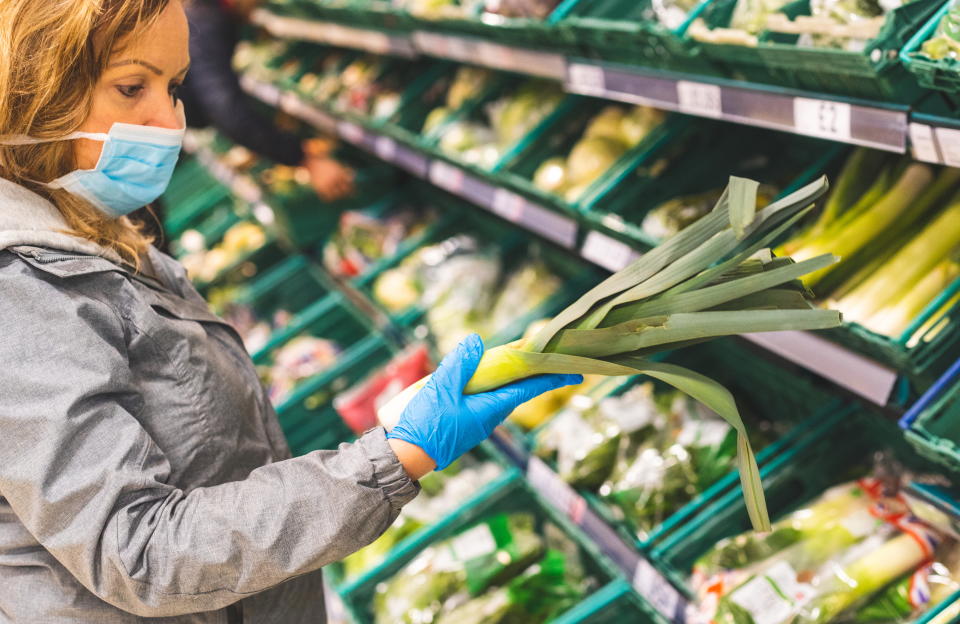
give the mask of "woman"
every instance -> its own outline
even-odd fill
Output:
[[[577,379],[557,376],[534,378],[492,393],[465,397],[461,391],[483,352],[479,338],[470,337],[445,359],[427,387],[416,396],[389,437],[379,428],[342,447],[291,459],[274,415],[236,333],[212,315],[175,262],[155,250],[125,215],[153,200],[166,186],[182,140],[184,122],[175,92],[189,65],[188,28],[180,0],[3,0],[0,5],[0,318],[5,325],[0,335],[0,623],[124,623],[157,616],[165,622],[323,622],[320,568],[372,542],[418,492],[417,479],[435,467],[442,468],[483,439],[519,402]]]

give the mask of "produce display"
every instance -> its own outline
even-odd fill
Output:
[[[553,157],[540,164],[533,176],[533,184],[542,190],[562,197],[569,202],[575,201],[603,174],[632,147],[638,144],[646,135],[664,120],[664,112],[652,108],[639,106],[631,108],[610,104],[590,119],[581,137],[574,145],[567,156]]]
[[[308,335],[301,335],[292,339],[274,352],[272,365],[258,367],[262,381],[267,388],[268,395],[273,405],[278,405],[286,399],[299,383],[321,373],[334,365],[340,352],[339,346],[333,341]]]
[[[840,256],[842,262],[806,276],[803,280],[818,296],[843,313],[845,320],[857,322],[880,334],[897,338],[908,328],[914,318],[960,275],[960,227],[960,197],[956,190],[960,177],[960,169],[939,168],[883,153],[861,149],[851,155],[837,179],[833,191],[820,214],[783,246],[782,251],[800,260],[813,257],[827,250]],[[953,303],[949,301],[942,306],[944,310]]]
[[[231,325],[241,337],[248,352],[254,353],[266,346],[273,333],[289,325],[293,318],[293,314],[287,310],[281,309],[276,310],[269,318],[260,318],[251,305],[238,301],[237,296],[239,288],[235,286],[224,286],[211,290],[207,297],[209,303],[212,310]]]
[[[675,390],[655,389],[653,382],[644,382],[619,395],[595,400],[585,395],[577,396],[537,434],[536,454],[555,463],[560,477],[575,487],[598,493],[635,532],[638,538],[645,539],[656,526],[735,467],[737,450],[737,432],[718,415],[686,395]],[[764,446],[771,432],[751,425],[751,443],[757,448]]]
[[[485,0],[483,6],[484,15],[481,19],[488,22],[494,21],[489,16],[498,16],[502,18],[514,18],[542,20],[549,16],[560,3],[560,0]]]
[[[509,147],[525,136],[558,106],[563,97],[563,93],[558,83],[539,80],[529,80],[519,85],[516,90],[486,105],[481,120],[475,118],[459,119],[443,126],[439,146],[446,153],[457,156],[465,162],[485,168],[491,168]],[[433,127],[439,115],[435,109],[428,118],[424,128]],[[442,115],[445,119],[449,115],[443,111]]]
[[[398,518],[385,533],[371,544],[343,560],[345,578],[354,577],[379,564],[397,544],[420,529],[434,524],[455,510],[463,503],[502,473],[502,468],[493,461],[479,460],[472,454],[458,460],[441,472],[433,472],[420,479],[421,494],[403,508]]]
[[[374,602],[376,624],[467,624],[546,623],[579,602],[596,584],[584,571],[574,543],[551,523],[539,528],[533,513],[497,514],[447,540],[428,547],[388,582],[378,586]]]
[[[709,191],[678,197],[662,203],[649,211],[642,220],[641,229],[652,238],[658,240],[669,238],[708,214],[722,194],[723,188],[717,188]],[[758,207],[765,207],[778,193],[776,188],[765,183],[758,188]]]
[[[191,279],[200,282],[209,282],[214,280],[220,273],[234,264],[247,254],[260,248],[267,242],[268,236],[261,225],[249,222],[239,222],[231,227],[223,236],[221,242],[208,249],[204,249],[203,236],[194,230],[188,230],[181,235],[179,245],[186,253],[179,258]]]
[[[470,66],[461,66],[456,71],[446,90],[443,100],[443,105],[433,109],[426,117],[421,130],[424,135],[432,133],[443,124],[453,113],[478,96],[488,87],[494,77],[494,73],[488,69],[478,68]]]
[[[395,268],[386,271],[374,282],[373,291],[374,298],[391,312],[398,313],[415,306],[426,310],[426,322],[441,352],[448,352],[467,334],[475,332],[484,337],[493,336],[515,320],[534,311],[550,298],[561,286],[560,280],[540,261],[526,260],[508,271],[495,246],[481,244],[474,236],[458,235],[436,244],[421,248]]]
[[[923,43],[921,50],[922,54],[933,60],[951,59],[956,60],[960,57],[960,5],[955,1],[951,0],[949,10],[942,18],[933,37]]]
[[[357,211],[347,211],[341,214],[338,229],[324,247],[323,257],[325,266],[331,274],[342,277],[351,278],[362,274],[379,260],[394,255],[402,242],[423,230],[432,219],[432,215],[411,209],[402,209],[380,217]]]
[[[765,31],[797,35],[796,46],[801,47],[814,47],[835,48],[855,52],[862,51],[868,42],[878,36],[886,21],[888,13],[906,3],[899,0],[881,2],[877,0],[810,0],[810,15],[801,15],[792,19],[781,11],[790,3],[783,0],[738,0],[728,27],[709,29],[702,19],[696,20],[689,30],[689,35],[698,41],[748,46],[758,46],[759,35]]]
[[[960,548],[952,538],[918,519],[888,473],[833,487],[812,503],[775,522],[770,532],[763,534],[748,533],[723,540],[696,562],[691,581],[699,598],[693,621],[721,624],[820,624],[830,622],[876,622],[895,623],[911,621],[960,588]]]

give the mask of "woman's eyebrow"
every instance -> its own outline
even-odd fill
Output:
[[[163,76],[163,71],[151,63],[138,59],[128,59],[124,60],[118,61],[109,65],[108,68],[118,67],[128,65],[139,65],[148,69],[159,76]]]

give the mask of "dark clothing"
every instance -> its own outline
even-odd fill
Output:
[[[239,38],[240,23],[235,20],[214,0],[195,0],[185,7],[191,29],[190,38],[191,69],[180,92],[185,108],[188,126],[197,128],[212,126],[235,142],[272,161],[291,166],[300,164],[304,158],[300,138],[277,128],[273,123],[255,110],[250,99],[243,91],[231,64],[232,57]]]

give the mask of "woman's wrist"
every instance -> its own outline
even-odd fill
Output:
[[[436,468],[436,463],[418,446],[402,440],[396,439],[387,439],[388,443],[400,462],[410,479],[416,481]]]

